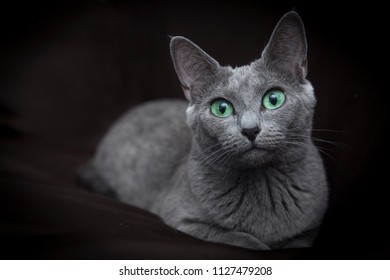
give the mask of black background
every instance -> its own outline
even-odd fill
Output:
[[[390,258],[390,247],[388,223],[390,211],[388,173],[388,148],[385,136],[388,125],[387,98],[388,92],[386,36],[384,7],[371,2],[358,5],[327,2],[299,3],[248,1],[202,1],[54,1],[50,4],[38,1],[27,4],[18,2],[2,6],[0,13],[0,153],[0,255],[4,258],[270,258],[365,259]],[[100,138],[112,122],[131,106],[153,99],[183,96],[169,56],[169,35],[182,35],[194,41],[223,65],[243,66],[259,56],[280,16],[293,9],[298,12],[305,23],[309,47],[309,79],[314,86],[318,100],[313,136],[326,141],[315,141],[323,152],[331,191],[329,210],[314,248],[258,252],[198,241],[166,227],[157,217],[113,200],[88,192],[74,182],[74,171],[91,156]]]

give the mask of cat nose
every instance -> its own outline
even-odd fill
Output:
[[[242,129],[241,133],[245,136],[251,141],[253,142],[256,138],[260,131],[260,129],[257,125],[256,127],[248,128],[246,128]]]

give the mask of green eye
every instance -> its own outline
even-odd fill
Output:
[[[267,92],[263,98],[263,104],[265,108],[273,110],[273,109],[277,109],[283,105],[285,101],[285,94],[280,90],[271,90]]]
[[[215,101],[214,101],[211,106],[211,110],[213,114],[214,115],[218,117],[225,118],[231,115],[233,115],[232,114],[234,110],[233,105],[228,101],[224,99],[219,99]]]

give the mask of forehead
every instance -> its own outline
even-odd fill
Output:
[[[225,76],[225,80],[223,84],[224,89],[230,91],[244,95],[251,95],[256,93],[257,96],[262,95],[268,90],[275,87],[285,89],[285,90],[290,89],[295,91],[300,89],[300,83],[286,73],[273,71],[262,64],[256,64],[252,63],[252,64],[232,69],[231,67]]]
[[[248,65],[248,66],[237,67],[230,72],[230,75],[227,80],[227,86],[232,89],[236,90],[237,89],[248,88],[255,85],[260,83],[262,79],[256,75],[259,73],[254,73],[252,67]]]
[[[252,65],[250,65],[239,67],[230,70],[222,86],[222,90],[226,96],[228,98],[246,103],[247,104],[252,102],[253,98],[257,98],[265,93],[269,89],[273,87],[281,86],[280,82],[269,73],[260,69],[255,69]]]

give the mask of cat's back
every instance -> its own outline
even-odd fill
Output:
[[[92,162],[93,167],[102,178],[117,195],[121,200],[143,208],[148,208],[163,187],[167,186],[178,165],[184,160],[190,150],[191,140],[190,132],[185,120],[185,112],[187,105],[186,101],[172,99],[157,101],[152,101],[136,107],[124,114],[111,128],[103,139]]]

